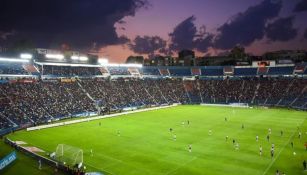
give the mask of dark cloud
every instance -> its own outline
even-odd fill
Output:
[[[160,53],[166,55],[172,55],[173,53],[171,49],[167,48],[163,47],[165,48],[162,48],[158,50],[159,52]]]
[[[194,23],[194,22],[196,18],[193,16],[191,16],[183,21],[174,28],[173,32],[169,34],[172,43],[170,47],[173,50],[189,49],[193,49],[194,47],[194,41],[193,43],[196,33],[197,35],[197,29]]]
[[[280,18],[275,21],[272,23],[268,24],[265,31],[266,31],[266,36],[272,41],[288,41],[295,38],[297,36],[298,32],[293,26],[293,23],[294,17],[289,17],[285,18]]]
[[[194,22],[195,22],[196,18],[193,16],[191,16],[180,23],[175,27],[173,32],[169,35],[171,38],[171,42],[170,49],[174,51],[176,51],[184,49],[197,49],[198,51],[205,52],[207,51],[208,47],[212,46],[212,40],[214,36],[213,35],[206,32],[206,28],[205,26],[199,27],[201,28],[197,30],[197,29]]]
[[[131,49],[132,50],[137,53],[142,54],[148,54],[153,53],[158,50],[166,47],[166,41],[161,38],[157,36],[148,36],[140,37],[142,36],[138,36],[132,41],[134,42],[129,44],[129,45]]]
[[[140,8],[146,6],[148,0],[87,0],[42,0],[44,1],[30,0],[23,1],[17,0],[2,0],[0,7],[0,19],[1,23],[0,27],[0,31],[6,32],[15,30],[16,32],[15,38],[27,38],[42,46],[48,46],[50,44],[56,44],[67,43],[75,47],[81,48],[90,45],[94,42],[101,46],[113,44],[117,44],[122,42],[122,38],[117,35],[114,25],[117,22],[122,22],[121,20],[126,16],[134,16],[136,11]]]
[[[249,7],[245,12],[237,14],[233,19],[219,27],[217,32],[221,33],[216,37],[215,46],[221,49],[229,49],[239,44],[243,46],[247,46],[254,42],[255,40],[263,38],[265,33],[265,26],[268,21],[269,20],[275,17],[279,14],[282,5],[280,0],[263,0],[260,4],[253,6]]]
[[[15,35],[15,31],[5,32],[0,31],[0,40],[4,41],[5,40],[6,40],[10,37]]]
[[[298,3],[297,3],[293,11],[296,12],[298,12],[307,11],[307,0],[302,0]]]
[[[194,42],[195,47],[194,45],[194,47],[199,51],[203,52],[207,52],[208,50],[208,48],[212,46],[212,41],[214,37],[214,35],[210,34],[205,34],[204,36],[206,37],[197,38]]]

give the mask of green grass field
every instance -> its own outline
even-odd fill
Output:
[[[84,149],[84,162],[88,171],[96,171],[114,175],[187,175],[206,174],[211,175],[242,174],[255,175],[274,174],[277,169],[289,175],[307,174],[303,170],[302,163],[307,157],[307,152],[303,146],[307,139],[307,113],[303,112],[283,109],[251,109],[220,107],[188,106],[179,106],[171,108],[139,113],[65,126],[28,132],[24,131],[17,132],[8,136],[12,140],[21,140],[49,152],[54,152],[58,144],[65,144]],[[272,160],[270,156],[271,143],[275,143],[275,154]],[[241,145],[237,151],[232,143],[233,138]],[[269,143],[266,139],[269,128],[273,129]],[[259,145],[263,146],[263,156],[259,155]],[[192,152],[188,151],[188,144],[192,144]],[[302,139],[298,138],[299,129],[302,133]],[[259,134],[259,142],[254,138]],[[89,154],[92,148],[95,155]],[[173,138],[174,133],[177,137],[176,142]],[[284,132],[283,136],[279,135],[281,130]],[[24,174],[22,168],[18,174]],[[173,127],[173,134],[168,130]],[[289,144],[294,141],[294,148]],[[120,136],[117,135],[117,130],[120,130]],[[230,136],[227,142],[225,136]],[[226,116],[229,121],[224,121]],[[188,119],[190,124],[185,124]],[[208,134],[211,129],[213,134]]]

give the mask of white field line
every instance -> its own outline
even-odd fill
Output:
[[[182,164],[170,171],[164,174],[167,175],[168,175],[172,173],[185,166],[191,162],[197,159],[199,157],[194,156],[196,157],[192,157],[194,158],[188,161],[183,164]]]
[[[272,162],[271,160],[271,162],[268,166],[263,173],[263,175],[267,174],[267,173],[277,159],[281,153],[284,149],[289,143],[294,136],[296,132],[295,130],[289,138],[287,142],[286,143],[278,153],[276,157],[275,156]],[[300,125],[301,126],[304,122],[305,121],[304,119]]]

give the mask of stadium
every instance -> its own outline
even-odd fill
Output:
[[[307,29],[306,18],[307,4],[305,0],[252,0],[239,2],[202,0],[183,1],[137,0],[71,1],[49,0],[41,1],[11,1],[4,0],[0,7],[0,174],[9,175],[165,175],[216,175],[233,174],[262,175],[307,175],[307,50]]]
[[[49,174],[57,167],[59,172],[67,173],[79,167],[81,172],[94,172],[102,174],[212,174],[235,173],[239,171],[245,174],[273,174],[278,168],[291,174],[302,174],[301,163],[306,157],[305,147],[307,127],[306,119],[307,99],[306,64],[275,66],[244,67],[236,66],[174,67],[146,66],[131,64],[116,65],[112,64],[76,64],[27,61],[20,59],[15,62],[1,62],[1,74],[8,77],[1,80],[1,132],[4,138],[1,144],[6,148],[0,152],[4,155],[14,148],[21,158],[7,170],[7,174],[18,174],[26,170],[30,174],[37,173],[37,161],[41,162],[44,173]],[[275,147],[274,155],[270,155],[272,143]],[[259,147],[264,150],[259,154]]]

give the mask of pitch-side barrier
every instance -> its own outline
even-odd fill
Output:
[[[223,104],[211,104],[203,103],[200,105],[204,106],[208,106],[223,107],[232,107],[245,108],[249,108],[249,105],[246,103],[237,103]]]
[[[27,128],[27,131],[30,131],[43,129],[55,127],[68,125],[77,123],[86,122],[94,120],[119,116],[142,112],[156,110],[161,109],[168,108],[180,105],[178,104],[174,104],[172,105],[164,106],[154,107],[150,108],[142,109],[131,111],[126,112],[118,113],[107,115],[93,117],[83,118],[85,119],[74,120],[62,122],[51,124],[44,125],[32,127]]]

